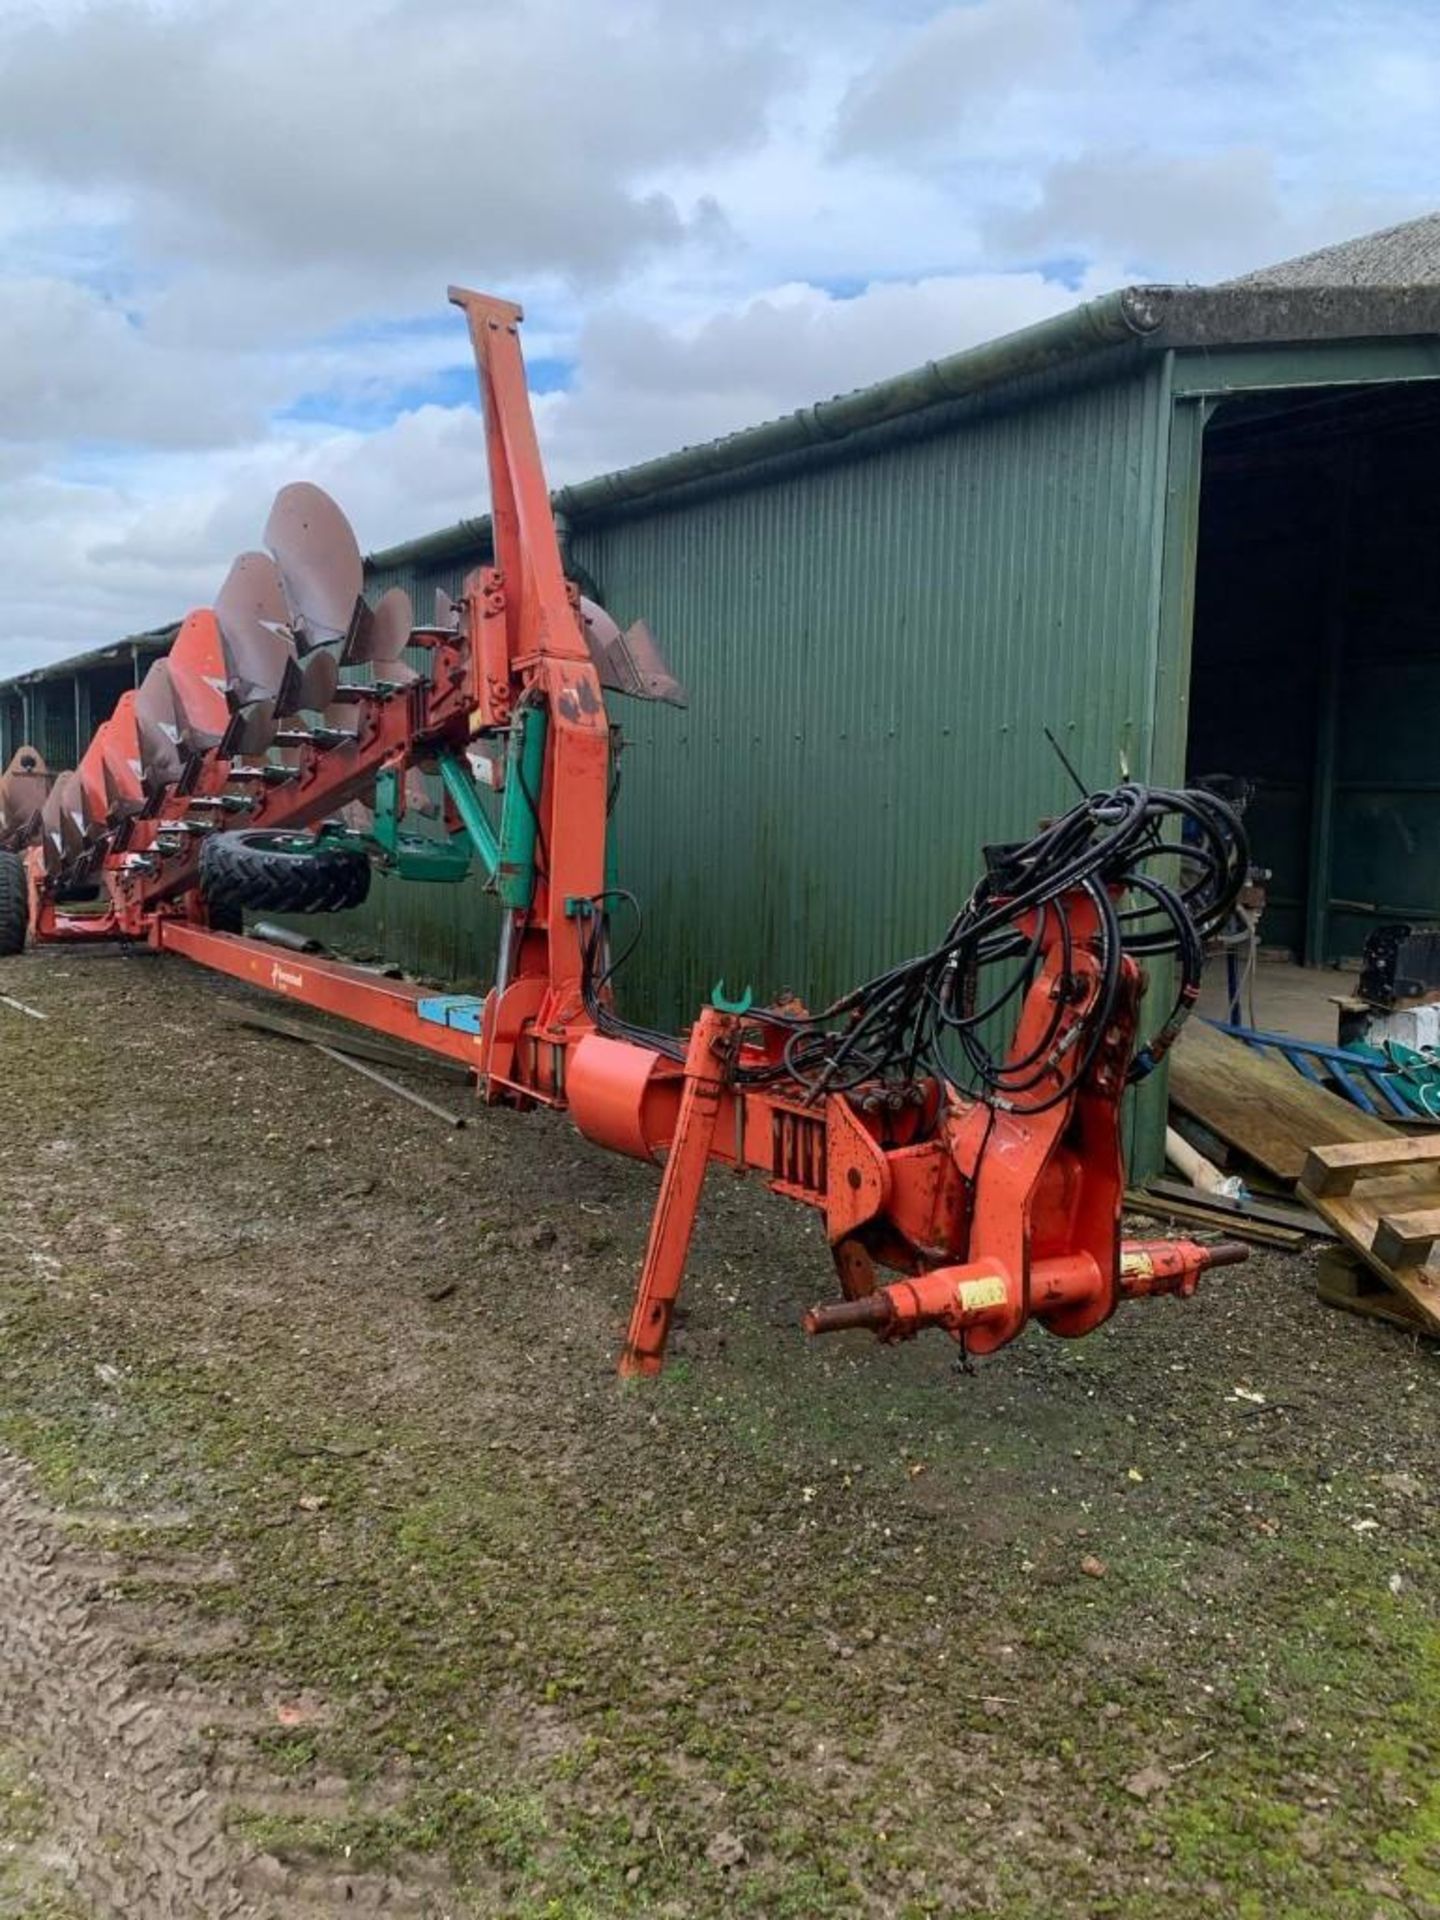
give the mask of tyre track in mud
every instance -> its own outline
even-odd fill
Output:
[[[0,1447],[0,1722],[9,1741],[25,1754],[45,1792],[49,1818],[44,1851],[82,1907],[107,1920],[314,1920],[333,1914],[438,1915],[452,1909],[434,1888],[412,1888],[393,1875],[353,1873],[323,1856],[284,1860],[243,1847],[226,1829],[231,1807],[267,1805],[284,1813],[334,1812],[316,1795],[256,1764],[243,1764],[244,1786],[218,1792],[211,1778],[217,1731],[230,1750],[273,1722],[263,1705],[224,1699],[175,1678],[171,1659],[149,1659],[174,1626],[163,1603],[106,1597],[106,1584],[190,1585],[227,1571],[190,1565],[194,1557],[147,1549],[121,1554],[77,1540],[69,1519],[42,1506],[25,1463]]]
[[[64,1569],[65,1536],[35,1501],[24,1466],[0,1450],[0,1659],[5,1717],[16,1740],[28,1751],[46,1788],[58,1828],[53,1838],[72,1863],[76,1889],[97,1913],[170,1920],[189,1915],[242,1920],[261,1911],[238,1890],[242,1859],[225,1840],[223,1810],[183,1751],[183,1738],[162,1707],[134,1685],[131,1649]]]
[[[464,1909],[437,1863],[412,1861],[383,1872],[354,1868],[318,1836],[268,1853],[245,1843],[232,1818],[260,1812],[300,1825],[387,1809],[373,1785],[276,1771],[267,1757],[268,1739],[297,1724],[293,1692],[263,1666],[239,1686],[204,1672],[208,1655],[244,1633],[232,1614],[194,1605],[199,1589],[226,1585],[235,1576],[223,1553],[181,1545],[193,1530],[191,1513],[129,1506],[75,1507],[49,1496],[24,1453],[0,1444],[0,1741],[27,1764],[45,1799],[42,1854],[80,1912],[147,1920],[330,1920],[333,1915],[448,1916]],[[133,1274],[136,1222],[109,1225],[107,1175],[72,1157],[67,1133],[39,1181],[15,1159],[0,1165],[0,1216],[18,1239],[20,1276],[30,1262],[49,1284],[65,1273],[65,1239],[47,1221],[46,1201],[61,1179],[121,1283]],[[44,1071],[46,1029],[4,1036],[7,1066],[21,1078]],[[310,1698],[297,1704],[305,1723],[334,1720],[339,1709]],[[8,1302],[0,1296],[0,1339],[7,1333]]]

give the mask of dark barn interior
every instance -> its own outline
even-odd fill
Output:
[[[1207,429],[1200,519],[1187,766],[1190,778],[1228,775],[1252,788],[1246,815],[1255,863],[1270,872],[1259,941],[1266,954],[1312,968],[1354,964],[1370,932],[1383,921],[1440,921],[1440,472],[1440,404],[1425,385],[1396,385],[1268,395],[1222,403]]]

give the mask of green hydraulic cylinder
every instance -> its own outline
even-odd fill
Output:
[[[501,816],[496,890],[504,907],[519,911],[530,908],[535,884],[535,853],[543,784],[548,718],[544,707],[526,706],[517,713],[509,738],[505,790]]]

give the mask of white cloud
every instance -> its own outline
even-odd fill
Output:
[[[973,133],[977,121],[988,124],[1014,110],[1016,92],[1030,90],[1052,93],[1076,80],[1086,64],[1080,15],[1072,0],[966,0],[935,15],[878,60],[848,87],[835,121],[834,146],[841,156],[928,153]]]
[[[1087,151],[1056,164],[1042,177],[1038,199],[1029,207],[996,213],[986,231],[1002,257],[1087,256],[1097,253],[1144,265],[1155,277],[1200,280],[1229,276],[1397,218],[1401,209],[1374,196],[1368,205],[1356,194],[1315,207],[1297,206],[1280,181],[1274,156],[1262,147],[1247,144],[1210,154],[1175,156],[1141,151]]]
[[[172,444],[207,445],[259,431],[267,411],[286,391],[285,369],[253,360],[238,362],[209,350],[184,344],[168,352],[159,350],[123,306],[72,280],[35,277],[0,280],[0,419],[8,442],[149,440]]]
[[[624,308],[609,308],[594,317],[579,336],[579,378],[571,391],[542,397],[538,413],[550,463],[567,478],[576,478],[727,433],[954,352],[1069,307],[1084,293],[1034,273],[933,277],[919,282],[877,283],[843,300],[811,285],[791,284],[693,323],[666,327]]]
[[[484,444],[476,411],[429,407],[407,414],[379,433],[327,432],[272,437],[239,449],[149,456],[115,478],[63,483],[36,472],[0,482],[0,578],[12,582],[5,601],[9,636],[0,642],[0,675],[166,622],[212,599],[235,553],[257,545],[274,492],[289,479],[313,478],[342,502],[366,548],[485,509]]]
[[[9,604],[18,639],[0,647],[0,673],[154,625],[210,599],[235,553],[256,543],[274,493],[287,479],[312,478],[339,499],[367,550],[485,511],[488,503],[481,422],[475,408],[426,406],[407,413],[377,433],[294,427],[248,444],[199,452],[181,449],[151,454],[110,477],[63,483],[33,472],[0,482],[0,578],[21,581]],[[734,430],[1031,322],[1072,303],[1076,293],[1035,273],[877,284],[846,300],[802,284],[777,288],[739,309],[667,327],[613,305],[583,328],[578,346],[581,375],[572,389],[538,396],[536,411],[548,472],[557,484]]]
[[[526,352],[572,374],[536,404],[553,479],[574,479],[753,423],[1033,320],[1123,279],[1220,277],[1408,215],[1433,197],[1440,16],[1429,0],[1279,0],[1257,12],[1247,0],[787,0],[735,0],[722,12],[695,0],[309,0],[0,0],[0,674],[164,620],[210,597],[235,549],[255,542],[275,487],[302,474],[332,488],[372,547],[484,510],[483,458],[477,416],[453,401],[467,352],[460,320],[442,304],[451,279],[512,292],[527,305]]]
[[[783,65],[758,35],[739,42],[699,13],[634,4],[602,8],[542,0],[481,14],[440,0],[369,0],[339,8],[208,4],[157,10],[126,0],[110,0],[60,20],[13,20],[0,37],[0,152],[70,188],[124,194],[142,246],[170,260],[306,277],[319,267],[369,276],[482,252],[505,271],[609,275],[635,254],[682,241],[689,221],[714,214],[679,206],[649,176],[674,161],[701,162],[758,137]]]

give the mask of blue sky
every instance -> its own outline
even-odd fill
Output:
[[[553,479],[572,479],[730,430],[1005,331],[1128,280],[1213,280],[1429,210],[1440,193],[1440,12],[1431,1],[969,0],[957,5],[669,0],[505,0],[314,0],[305,8],[179,0],[0,0],[0,675],[157,623],[209,598],[234,551],[254,543],[276,487],[301,475],[331,487],[371,548],[484,509],[483,457],[463,327],[443,296],[457,279],[522,299],[538,419]]]

